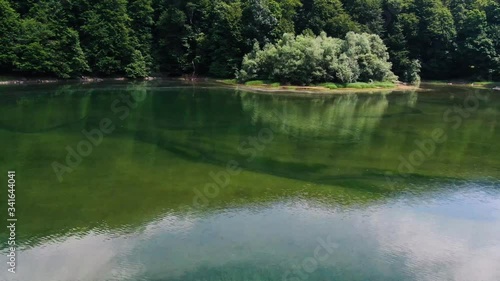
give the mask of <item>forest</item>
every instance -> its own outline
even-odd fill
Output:
[[[303,49],[297,51],[299,56],[315,46],[334,48],[338,53],[335,79],[343,81],[392,79],[397,76],[399,80],[412,82],[420,79],[453,79],[500,80],[500,5],[497,0],[38,0],[0,0],[0,75],[50,76],[72,78],[84,76],[141,78],[153,75],[179,76],[184,75],[248,79],[264,74],[295,83],[305,83],[328,80],[328,74],[313,68],[302,67],[286,72],[296,59],[295,47]],[[282,64],[266,74],[264,69],[260,74],[250,73],[257,54],[263,56],[287,41],[289,45]],[[354,74],[349,72],[353,58],[349,57],[356,40],[373,43],[369,62],[357,60],[360,70]]]

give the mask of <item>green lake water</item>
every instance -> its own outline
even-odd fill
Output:
[[[358,93],[326,95],[259,94],[211,85],[164,82],[0,86],[0,177],[4,183],[0,191],[1,221],[7,224],[7,171],[16,171],[17,274],[7,273],[8,234],[4,225],[0,234],[0,280],[53,281],[87,281],[122,280],[126,281],[195,280],[219,281],[274,280],[463,280],[500,281],[500,93],[488,90],[424,85],[425,92]]]

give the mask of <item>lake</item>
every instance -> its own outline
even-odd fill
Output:
[[[8,234],[2,225],[0,280],[52,281],[123,280],[129,281],[244,280],[469,280],[500,281],[500,92],[460,87],[422,85],[426,91],[412,92],[357,93],[322,95],[265,94],[207,84],[196,85],[165,81],[140,83],[110,82],[90,84],[56,84],[0,87],[0,172],[3,184],[0,200],[2,221],[7,225],[7,171],[16,171],[16,225],[17,263],[16,274],[7,272]]]

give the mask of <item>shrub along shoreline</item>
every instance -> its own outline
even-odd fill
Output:
[[[399,78],[391,71],[392,65],[389,61],[389,56],[387,48],[382,40],[378,35],[363,33],[358,34],[350,31],[344,39],[329,37],[324,32],[317,36],[306,34],[296,36],[292,34],[286,34],[274,44],[268,43],[261,49],[256,42],[253,51],[244,56],[241,69],[236,77],[239,82],[245,82],[258,80],[277,81],[285,84],[308,85],[322,84],[330,88],[336,88],[340,85],[352,84],[353,88],[364,88],[366,83],[372,84],[376,81],[391,83],[395,83]],[[412,82],[419,83],[418,68],[411,74],[415,76]],[[384,87],[388,84],[379,83]],[[366,82],[359,84],[354,84],[358,82]]]

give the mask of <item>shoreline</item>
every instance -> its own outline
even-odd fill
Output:
[[[423,81],[421,82],[429,85],[444,86],[460,87],[464,87],[480,89],[484,89],[499,90],[500,86],[500,82],[488,81],[476,81],[458,80],[440,81],[431,80],[427,81]]]
[[[39,78],[12,77],[13,79],[4,79],[11,77],[3,76],[4,80],[0,82],[0,86],[13,85],[39,85],[61,83],[84,83],[82,84],[116,81],[126,82],[127,81],[176,81],[190,83],[194,84],[199,83],[210,83],[217,86],[225,87],[263,94],[321,95],[351,93],[358,93],[362,92],[367,93],[375,92],[380,93],[389,93],[395,91],[423,91],[417,86],[412,86],[401,83],[397,83],[391,88],[384,87],[362,88],[341,88],[331,89],[321,86],[294,86],[290,85],[275,87],[268,85],[250,85],[227,83],[226,80],[207,77],[197,77],[193,78],[187,77],[163,77],[159,76],[149,77],[142,79],[131,79],[124,77],[103,78],[95,77],[85,77],[73,79]]]
[[[361,89],[355,88],[350,88],[330,89],[322,87],[316,86],[291,86],[292,88],[286,88],[290,86],[285,86],[279,88],[275,87],[256,86],[236,85],[230,85],[221,83],[221,85],[231,88],[260,94],[273,95],[308,95],[306,96],[317,95],[344,94],[351,93],[389,93],[396,91],[424,91],[426,90],[418,87],[408,86],[400,85],[402,86],[396,86],[393,88],[365,88]]]
[[[331,89],[321,86],[295,86],[291,85],[277,86],[273,86],[268,84],[258,85],[249,85],[233,83],[227,83],[227,80],[207,77],[171,77],[153,76],[142,79],[132,79],[124,77],[101,78],[99,77],[86,77],[70,79],[48,78],[32,78],[9,76],[0,76],[0,86],[9,85],[31,85],[42,84],[65,83],[94,83],[114,81],[177,81],[193,83],[213,83],[222,86],[262,93],[266,93],[270,94],[274,93],[279,94],[291,93],[298,94],[330,94],[339,93],[368,92],[415,91],[425,91],[419,86],[408,85],[404,83],[395,83],[393,88],[382,87],[356,88],[341,88]],[[453,81],[422,81],[422,84],[442,86],[463,87],[482,89],[500,90],[500,82],[470,82],[463,80],[457,80]]]
[[[266,94],[287,94],[310,95],[324,95],[333,94],[356,93],[390,93],[396,91],[402,92],[407,91],[426,91],[426,89],[420,88],[420,85],[411,85],[401,82],[389,83],[391,82],[359,82],[342,84],[338,83],[326,83],[306,86],[280,85],[279,83],[275,83],[259,80],[250,81],[244,84],[237,83],[235,79],[227,79],[225,80],[215,80],[215,82],[231,88]]]
[[[87,77],[67,79],[53,78],[33,78],[17,77],[12,79],[8,76],[4,77],[0,76],[0,80],[0,85],[15,85],[38,84],[65,83],[93,83],[109,81],[150,81],[160,79],[165,79],[160,77],[147,77],[143,79],[131,79],[124,77],[105,78],[93,77]],[[5,80],[1,80],[3,78]]]

